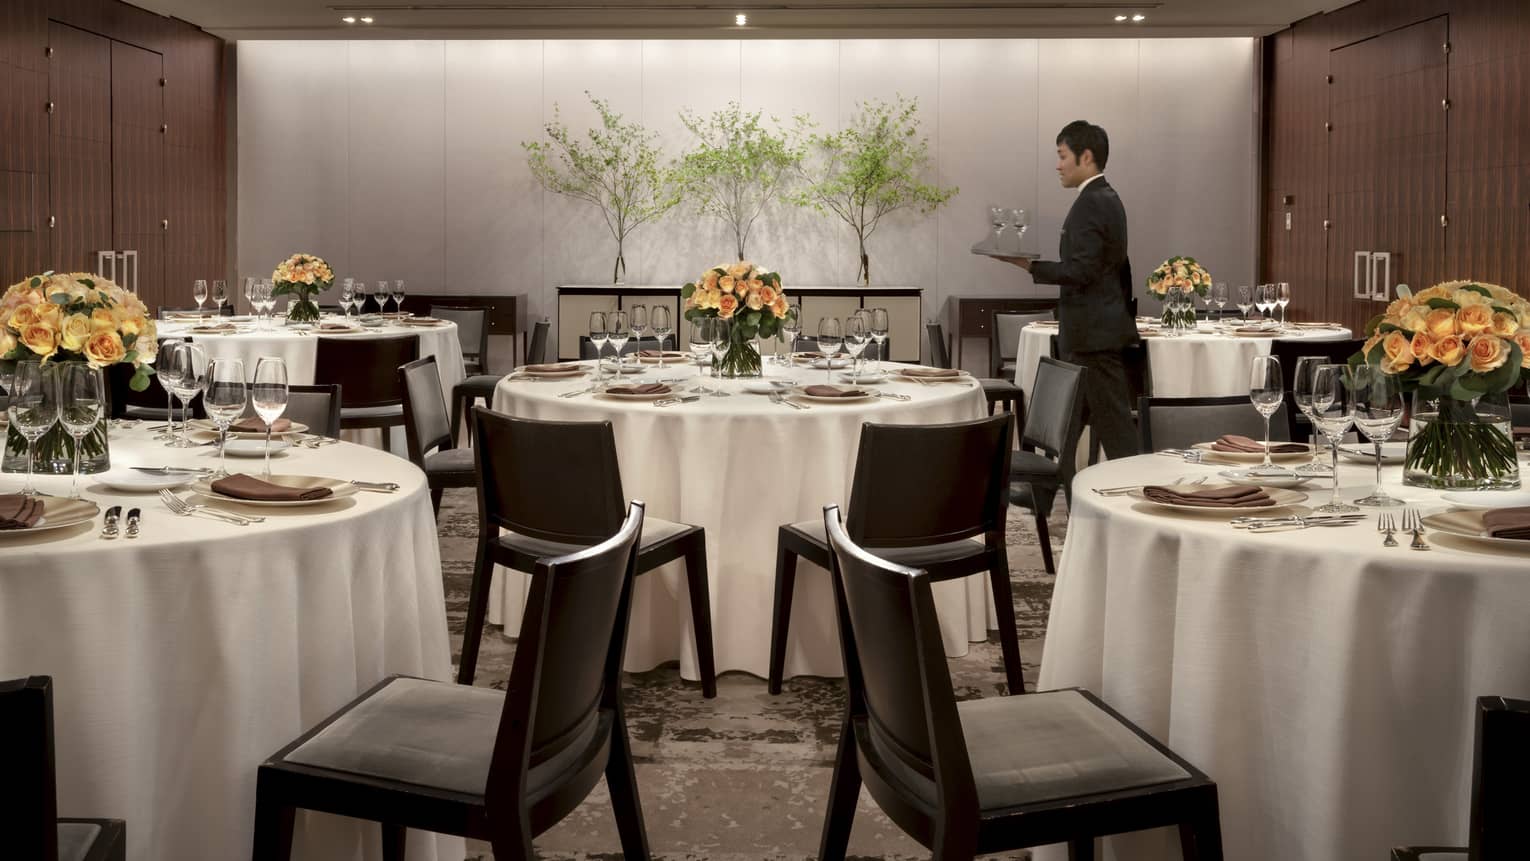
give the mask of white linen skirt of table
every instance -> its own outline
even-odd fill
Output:
[[[60,815],[125,819],[130,860],[249,858],[255,811],[257,765],[384,677],[394,673],[449,679],[450,652],[435,524],[423,475],[406,460],[345,442],[315,450],[293,449],[273,461],[274,471],[395,481],[403,486],[396,494],[361,493],[315,510],[262,508],[268,521],[245,528],[199,517],[177,518],[151,494],[123,494],[87,482],[84,495],[102,505],[144,510],[142,538],[101,541],[97,522],[32,536],[0,535],[0,678],[52,675]],[[379,829],[353,820],[310,813],[299,817],[294,859],[380,858]],[[152,442],[142,424],[137,431],[112,431],[113,466],[214,463],[211,449],[174,450]],[[410,836],[409,858],[462,858],[463,841],[421,833]],[[44,492],[68,493],[68,477],[38,477]],[[18,477],[7,473],[0,481],[19,487]]]
[[[1467,832],[1476,696],[1530,697],[1530,555],[1430,532],[1431,553],[1382,547],[1373,518],[1355,527],[1250,534],[1228,527],[1225,516],[1167,516],[1127,497],[1100,497],[1089,488],[1161,482],[1226,468],[1190,465],[1147,454],[1080,472],[1050,611],[1039,687],[1086,687],[1217,780],[1226,858],[1295,861],[1384,858],[1394,845],[1463,845]],[[1161,831],[1113,840],[1116,858],[1179,859],[1175,834]],[[1341,465],[1341,495],[1352,500],[1370,490],[1374,467]],[[1387,487],[1426,513],[1445,508],[1436,492],[1401,486],[1394,466]],[[1307,492],[1326,502],[1327,482]]]
[[[1272,338],[1240,337],[1216,333],[1203,323],[1201,332],[1172,338],[1160,336],[1146,338],[1152,372],[1153,395],[1161,397],[1209,397],[1243,395],[1248,394],[1249,370],[1255,356],[1270,355]],[[1041,357],[1051,355],[1052,343],[1057,331],[1055,326],[1028,325],[1022,329],[1017,355],[1016,382],[1028,395]],[[1278,340],[1327,341],[1350,339],[1352,335],[1348,328],[1327,330],[1298,330]]]
[[[493,408],[519,417],[545,420],[613,422],[624,494],[647,502],[649,515],[706,528],[716,671],[741,670],[763,677],[767,674],[778,526],[822,517],[823,504],[847,504],[862,423],[929,424],[969,420],[986,415],[986,402],[977,387],[942,384],[886,383],[878,388],[912,396],[910,403],[884,399],[855,404],[819,405],[802,412],[741,391],[738,383],[722,381],[732,396],[661,408],[642,403],[559,397],[558,393],[589,385],[583,380],[562,384],[501,381]],[[625,666],[638,672],[678,658],[684,678],[698,679],[683,567],[678,563],[641,578],[636,591]],[[843,674],[828,573],[804,561],[799,565],[785,675],[837,676]],[[936,585],[936,598],[948,655],[965,655],[969,642],[986,639],[991,601],[987,577],[981,575]],[[501,569],[496,576],[488,617],[513,636],[519,627],[528,577]],[[823,381],[822,370],[788,372],[804,380]],[[582,493],[580,488],[548,488],[539,492]],[[691,376],[695,369],[687,367],[670,376]]]

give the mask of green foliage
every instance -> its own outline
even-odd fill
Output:
[[[150,374],[149,365],[144,364],[136,367],[133,375],[129,382],[129,387],[136,392],[142,392],[148,390],[150,383]]]
[[[769,126],[761,122],[761,112],[747,113],[734,101],[704,119],[686,110],[681,112],[681,121],[694,138],[692,148],[681,155],[676,170],[676,181],[685,200],[703,214],[723,221],[735,234],[737,259],[745,260],[747,240],[754,225],[766,207],[779,196],[804,159],[804,150],[796,134],[779,130],[773,117]]]
[[[839,218],[856,232],[860,251],[862,282],[869,282],[869,260],[864,246],[885,215],[909,207],[928,214],[951,199],[959,191],[956,187],[943,188],[922,180],[930,165],[927,140],[918,131],[917,100],[898,97],[892,105],[877,99],[861,103],[845,129],[834,133],[810,133],[807,146],[816,155],[803,167],[804,188],[789,197],[793,202]]]
[[[1454,311],[1459,310],[1460,306],[1451,300],[1436,297],[1426,300],[1426,304],[1432,309],[1446,309]]]

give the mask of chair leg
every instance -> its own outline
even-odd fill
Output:
[[[786,548],[783,541],[778,537],[777,562],[768,677],[768,690],[773,695],[781,693],[784,672],[784,666],[797,563],[797,554]]]
[[[476,557],[463,638],[457,683],[472,685],[484,626],[494,563],[490,560],[485,546],[481,542]]]
[[[454,393],[452,399],[451,430],[451,438],[455,441],[462,425],[464,402],[467,398],[463,395]],[[468,427],[468,435],[469,443],[471,440],[471,426]]]
[[[286,861],[290,858],[296,811],[293,807],[273,802],[259,791],[259,778],[257,784],[257,805],[253,841],[252,858],[256,861]]]
[[[1094,837],[1073,839],[1068,842],[1068,861],[1093,861],[1094,855]]]
[[[1039,509],[1035,514],[1035,522],[1039,538],[1046,573],[1056,576],[1056,572],[1054,559],[1050,543],[1050,539],[1046,517]]]
[[[383,861],[404,861],[405,857],[406,838],[407,830],[405,826],[391,823],[380,823],[382,834]]]
[[[434,516],[438,522],[439,515],[443,492],[442,488],[437,487],[430,490]]]
[[[717,693],[713,638],[710,614],[709,580],[704,531],[695,535],[691,545],[685,553],[685,563],[691,610],[703,696],[708,699],[715,698]]]
[[[1001,549],[994,554],[995,558],[989,570],[995,604],[996,616],[1009,694],[1021,694],[1025,691],[1022,665],[1018,644],[1017,625],[1007,562]]]
[[[841,735],[833,774],[818,858],[822,861],[841,861],[845,858],[861,783],[855,751],[854,731],[848,719],[842,722]]]
[[[1215,795],[1211,794],[1208,801],[1191,822],[1180,823],[1179,828],[1182,852],[1185,861],[1219,861],[1223,858],[1218,805]]]
[[[606,771],[607,784],[625,858],[647,861],[650,855],[628,735],[624,717],[619,711],[612,727],[612,737]]]
[[[536,856],[532,841],[532,832],[524,807],[515,815],[501,817],[492,823],[492,830],[490,840],[493,856],[498,861],[536,861]]]

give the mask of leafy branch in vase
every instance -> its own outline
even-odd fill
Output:
[[[735,101],[704,118],[682,110],[680,120],[694,138],[693,146],[679,158],[676,177],[685,200],[701,214],[719,219],[734,232],[737,260],[745,261],[747,241],[755,224],[769,204],[778,198],[799,169],[805,152],[796,134],[779,130],[773,117],[769,127],[761,121],[761,112],[747,113]]]

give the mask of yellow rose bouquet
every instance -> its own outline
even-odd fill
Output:
[[[1155,295],[1163,297],[1172,292],[1184,294],[1192,293],[1205,297],[1211,288],[1212,280],[1208,271],[1192,257],[1175,256],[1166,260],[1148,275],[1146,286]]]
[[[272,274],[273,288],[271,292],[272,296],[291,295],[296,296],[287,309],[288,322],[311,322],[319,320],[320,312],[312,297],[332,286],[334,278],[333,269],[322,259],[311,254],[299,253],[291,256],[278,265]]]
[[[1400,296],[1366,326],[1367,339],[1350,364],[1368,364],[1395,378],[1404,392],[1414,392],[1414,404],[1404,483],[1435,487],[1503,488],[1520,486],[1506,393],[1520,383],[1522,371],[1530,367],[1530,301],[1501,286],[1469,281],[1445,282],[1415,293],[1400,287]]]
[[[787,317],[788,305],[778,273],[762,269],[747,261],[710,267],[696,281],[684,284],[681,290],[684,318],[694,324],[701,319],[716,318],[730,322],[728,347],[720,358],[718,367],[725,377],[759,376],[761,364],[759,353],[752,344],[753,338],[774,338],[780,330],[780,321]]]

